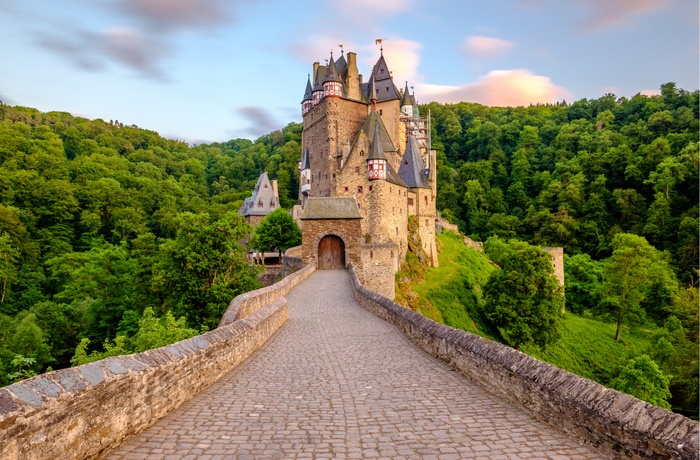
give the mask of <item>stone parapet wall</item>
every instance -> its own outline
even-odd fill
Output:
[[[560,430],[596,446],[606,455],[628,458],[679,459],[696,460],[699,456],[699,424],[685,417],[660,408],[533,358],[509,347],[467,332],[442,325],[403,307],[367,289],[360,283],[351,265],[350,269],[355,299],[365,308],[386,321],[397,326],[407,337],[427,352],[454,367],[471,380],[505,400],[526,410],[534,417],[546,422]]]
[[[129,436],[139,432],[202,391],[233,369],[268,340],[288,318],[287,301],[282,296],[242,320],[189,339],[164,347],[137,354],[109,358],[77,367],[50,372],[0,389],[0,458],[4,460],[45,459],[73,459],[96,458],[122,443]]]
[[[309,276],[315,271],[315,264],[309,264],[302,269],[269,286],[241,294],[235,297],[230,303],[219,324],[219,328],[244,318],[254,313],[271,302],[285,295],[294,287]]]

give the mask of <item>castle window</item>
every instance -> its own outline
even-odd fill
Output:
[[[356,166],[355,169],[355,173],[358,174],[359,174],[360,171],[359,166]]]
[[[267,189],[268,187],[267,183],[266,185],[265,183],[264,188]]]
[[[383,113],[383,111],[381,108],[379,111],[379,112],[380,117]]]
[[[413,203],[413,198],[408,198],[408,204],[409,206],[413,206],[414,202]]]
[[[428,196],[425,196],[425,204],[427,207],[428,203]]]
[[[363,157],[365,155],[364,150],[361,150],[360,152],[360,156]]]
[[[357,186],[357,191],[358,193],[362,193],[363,191],[363,186]]]
[[[369,187],[369,188],[370,193],[373,189],[371,184]]]
[[[260,200],[258,203],[258,207],[261,208],[263,207],[263,202]]]
[[[270,207],[274,209],[275,205],[274,201],[271,201],[270,206]]]
[[[374,251],[370,250],[370,259],[374,258],[373,257],[373,252]]]
[[[396,235],[400,234],[399,233],[398,227],[396,227]]]
[[[346,185],[344,188],[344,192],[348,192],[349,190],[349,189]]]

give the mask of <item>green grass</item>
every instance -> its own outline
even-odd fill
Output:
[[[491,264],[487,256],[466,246],[458,235],[449,232],[436,236],[443,248],[439,256],[439,267],[428,269],[424,283],[414,284],[411,289],[420,297],[419,308],[420,313],[438,322],[492,339],[498,339],[498,333],[489,329],[479,314],[482,299],[481,288],[486,282],[490,273],[498,268]],[[584,377],[606,384],[615,376],[619,368],[632,356],[647,349],[649,345],[650,332],[636,331],[624,328],[621,343],[614,342],[615,325],[599,321],[590,317],[582,317],[567,313],[564,322],[561,339],[544,350],[532,345],[523,346],[522,351],[537,358]]]
[[[618,369],[625,364],[630,357],[635,356],[647,348],[649,344],[649,335],[638,332],[634,333],[625,328],[620,342],[615,342],[615,325],[571,314],[566,314],[560,340],[550,345],[544,350],[532,345],[523,346],[522,351],[544,361],[576,374],[607,385],[616,375]]]

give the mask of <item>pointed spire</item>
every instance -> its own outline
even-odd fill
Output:
[[[400,105],[401,107],[408,106],[412,106],[411,95],[410,96],[408,85],[406,80],[406,82],[405,87],[402,99]]]
[[[307,79],[307,83],[303,101],[301,102],[312,100],[312,88],[310,78],[310,74]]]
[[[379,123],[376,123],[372,141],[369,154],[366,160],[387,160],[381,140],[380,136]]]
[[[340,81],[339,77],[338,79],[338,74],[336,66],[335,61],[333,58],[332,51],[331,52],[328,67],[327,66],[326,78],[324,79],[324,83],[328,81]]]

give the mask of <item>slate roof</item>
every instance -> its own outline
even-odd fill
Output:
[[[386,161],[387,157],[385,156],[384,152],[380,138],[379,129],[379,124],[375,122],[375,129],[373,137],[370,148],[369,154],[366,160],[382,160]]]
[[[409,188],[431,188],[429,181],[427,179],[426,171],[417,141],[414,136],[408,136],[407,145],[399,168],[398,175]]]
[[[307,148],[304,153],[302,160],[301,166],[301,170],[311,169],[310,168],[309,148]]]
[[[251,197],[245,199],[238,213],[244,216],[265,216],[274,210],[280,207],[279,199],[275,194],[266,171],[260,175]]]
[[[399,90],[394,84],[389,69],[382,54],[374,67],[368,81],[369,82],[375,81],[378,102],[401,99],[399,97]],[[368,91],[366,95],[369,101],[371,95]],[[369,83],[365,89],[370,90]]]
[[[412,101],[412,99],[410,95],[408,86],[407,81],[406,83],[402,99],[400,105],[401,107],[409,105],[412,106],[414,105]]]
[[[312,100],[312,87],[310,81],[310,76],[307,80],[306,91],[305,89],[304,97],[302,101],[303,102],[308,100]]]
[[[300,219],[305,220],[345,219],[361,219],[362,217],[359,211],[356,199],[353,197],[310,197],[307,202]]]
[[[333,59],[332,52],[329,60],[329,64],[327,68],[325,78],[323,81],[324,83],[327,81],[336,81],[340,82],[341,81],[338,76],[338,73],[335,62]]]
[[[394,146],[383,122],[373,107],[360,130],[364,131],[368,139],[373,139],[375,130],[378,125],[383,152],[396,152],[397,150],[395,146]]]

